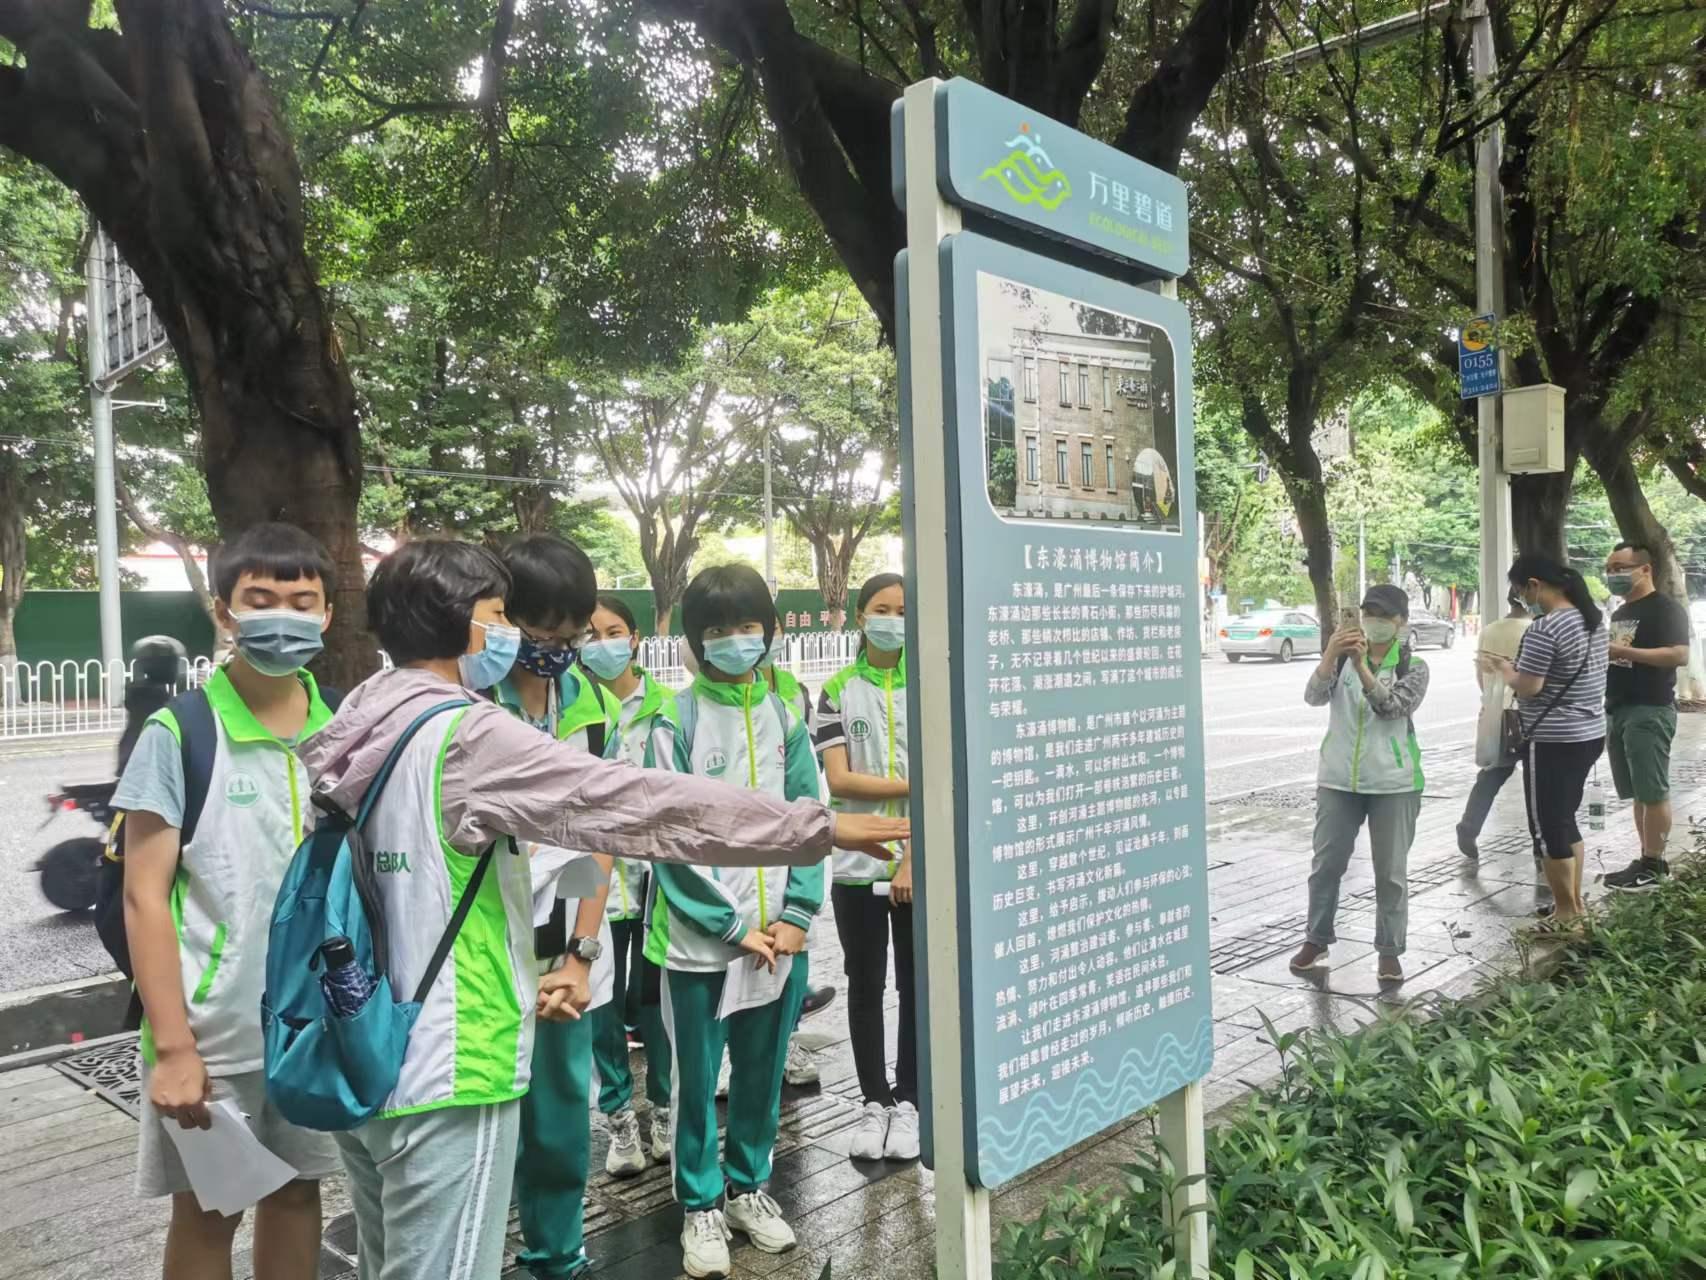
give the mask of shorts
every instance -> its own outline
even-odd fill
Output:
[[[1612,777],[1618,797],[1644,804],[1661,804],[1670,797],[1669,772],[1671,748],[1677,725],[1676,706],[1627,705],[1611,709],[1608,718],[1608,752]]]
[[[213,1099],[231,1098],[249,1118],[248,1125],[264,1147],[297,1170],[302,1180],[318,1180],[341,1171],[342,1164],[332,1135],[301,1128],[286,1121],[266,1096],[263,1071],[211,1079]],[[176,1148],[164,1126],[177,1125],[177,1121],[161,1115],[148,1100],[149,1068],[144,1067],[136,1189],[142,1198],[154,1198],[189,1192],[191,1187]]]

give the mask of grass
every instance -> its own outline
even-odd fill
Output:
[[[1213,1275],[1227,1280],[1396,1280],[1409,1277],[1602,1277],[1706,1280],[1706,938],[1706,873],[1686,870],[1660,892],[1617,899],[1589,946],[1577,949],[1551,981],[1508,984],[1481,1001],[1448,1005],[1426,1021],[1391,1012],[1355,1035],[1322,1032],[1278,1038],[1284,1077],[1208,1136]],[[1128,1167],[1123,1187],[1063,1191],[1034,1222],[1006,1227],[998,1244],[998,1280],[1168,1280],[1175,1274],[1161,1207],[1174,1182],[1163,1156]]]

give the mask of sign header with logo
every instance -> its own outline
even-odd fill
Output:
[[[941,147],[938,153],[938,181],[943,197],[951,202],[1106,255],[1133,262],[1169,278],[1184,275],[1189,266],[1186,186],[1176,177],[962,78],[936,87],[935,108]]]

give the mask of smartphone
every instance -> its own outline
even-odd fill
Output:
[[[1353,630],[1360,629],[1361,623],[1360,610],[1355,607],[1346,607],[1341,609],[1341,617],[1340,626],[1342,630]]]

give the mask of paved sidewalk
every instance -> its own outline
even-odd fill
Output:
[[[1372,873],[1364,854],[1346,877],[1332,970],[1307,980],[1290,974],[1285,962],[1301,938],[1313,811],[1313,787],[1280,787],[1240,797],[1211,812],[1210,883],[1217,1057],[1205,1089],[1210,1109],[1227,1105],[1278,1070],[1262,1017],[1281,1033],[1307,1026],[1353,1027],[1369,1021],[1377,1001],[1464,995],[1513,956],[1512,935],[1547,897],[1537,883],[1524,826],[1519,773],[1500,798],[1475,867],[1458,856],[1453,830],[1475,770],[1467,760],[1434,759],[1410,866],[1409,982],[1395,995],[1381,995],[1375,977]],[[135,1201],[130,1191],[137,1129],[124,1104],[134,1097],[133,1045],[120,1040],[89,1046],[80,1057],[0,1073],[0,1280],[17,1277],[118,1280],[157,1276],[164,1229],[163,1206]],[[788,1089],[772,1190],[797,1228],[801,1248],[778,1258],[741,1246],[734,1254],[740,1280],[816,1280],[831,1258],[836,1279],[924,1280],[933,1267],[931,1174],[916,1166],[854,1166],[845,1155],[859,1101],[840,1000],[805,1026],[823,1044],[821,1089]],[[678,1275],[680,1218],[663,1168],[621,1184],[598,1175],[590,1188],[587,1222],[596,1275],[614,1280],[663,1280]],[[996,1223],[1029,1217],[1054,1187],[1111,1182],[1150,1132],[1141,1119],[1070,1153],[995,1196]],[[1706,714],[1683,716],[1673,766],[1679,833],[1692,817],[1706,819]],[[327,1185],[323,1277],[353,1277],[354,1230],[341,1185]],[[1626,807],[1613,802],[1604,832],[1589,832],[1590,880],[1622,866],[1635,852]],[[825,928],[813,956],[814,976],[840,983],[840,953],[833,928]],[[595,1126],[594,1167],[602,1168],[603,1135]],[[237,1276],[249,1277],[244,1230]]]

